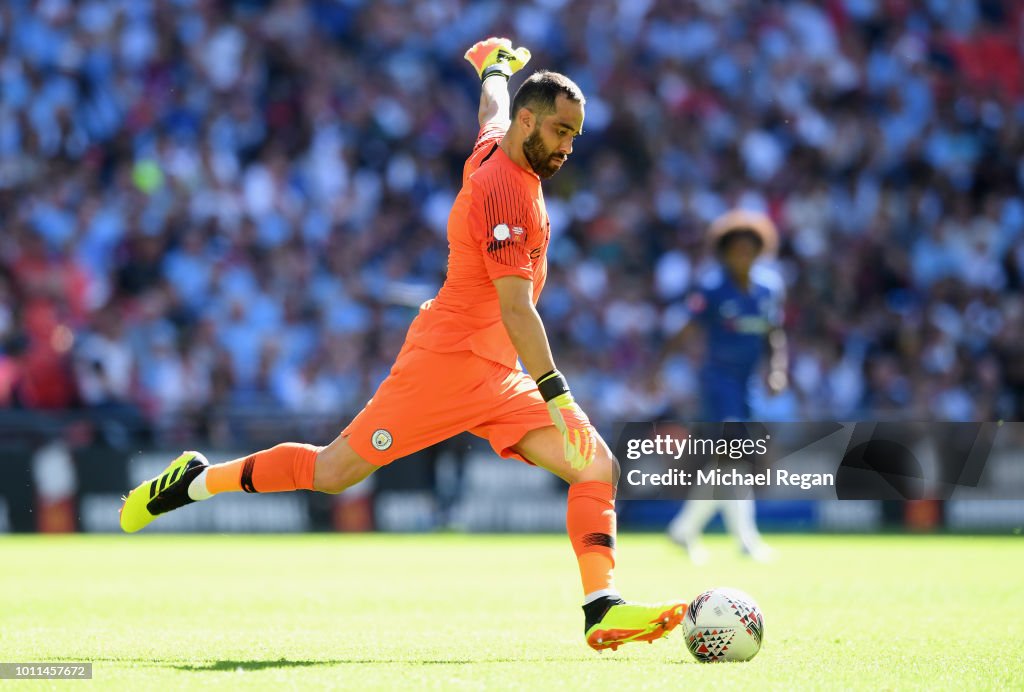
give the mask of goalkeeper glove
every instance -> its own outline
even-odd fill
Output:
[[[596,433],[588,418],[572,397],[565,379],[556,369],[537,379],[538,389],[546,402],[552,421],[563,437],[564,451],[565,457],[573,469],[580,470],[590,465],[594,459],[596,451]]]
[[[494,74],[500,74],[507,80],[530,60],[531,54],[529,50],[523,47],[513,49],[510,40],[506,38],[490,37],[475,44],[467,50],[464,57],[474,66],[482,82]]]

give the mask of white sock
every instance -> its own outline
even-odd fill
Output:
[[[206,479],[209,468],[207,467],[195,478],[191,482],[188,488],[187,493],[191,499],[198,501],[207,499],[213,495],[207,488],[206,483]]]
[[[602,589],[586,595],[584,601],[584,605],[589,604],[601,598],[605,597],[622,598],[615,589]]]
[[[721,504],[729,504],[714,500],[704,500],[690,499],[684,504],[683,508],[672,521],[668,527],[671,534],[680,538],[691,539],[698,538]]]
[[[751,549],[761,544],[761,539],[755,521],[755,508],[754,501],[749,499],[723,501],[723,514],[730,533],[747,549]]]

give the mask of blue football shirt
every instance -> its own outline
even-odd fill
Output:
[[[754,267],[747,291],[740,289],[720,266],[707,274],[700,282],[698,289],[688,298],[688,307],[692,316],[704,329],[707,341],[706,355],[701,372],[703,419],[713,421],[750,418],[748,381],[766,350],[767,333],[782,325],[782,286],[778,276],[762,267]]]

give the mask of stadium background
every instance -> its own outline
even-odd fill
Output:
[[[437,289],[446,267],[445,222],[476,127],[477,81],[461,57],[467,45],[488,34],[509,35],[533,51],[531,67],[550,67],[572,75],[588,96],[587,118],[570,165],[545,187],[552,228],[550,280],[540,305],[557,360],[596,425],[609,435],[615,422],[694,415],[698,351],[661,356],[663,343],[687,318],[685,295],[707,263],[701,235],[709,220],[733,205],[764,209],[777,221],[784,241],[775,267],[786,283],[792,388],[779,398],[756,394],[756,417],[773,420],[1020,420],[1024,402],[1024,198],[1023,8],[1011,1],[647,2],[262,2],[13,0],[0,8],[0,531],[115,530],[118,496],[183,448],[208,449],[213,460],[287,439],[326,443],[360,407],[386,373],[418,304]],[[565,497],[554,478],[494,458],[481,443],[461,439],[394,466],[338,499],[306,494],[224,498],[154,524],[155,530],[427,529],[447,525],[475,530],[561,530]],[[888,524],[979,529],[1021,525],[1021,503],[999,503],[978,515],[915,504],[790,502],[761,505],[762,519],[775,528],[873,530]],[[623,507],[623,528],[656,526],[675,508],[661,503],[646,513]]]

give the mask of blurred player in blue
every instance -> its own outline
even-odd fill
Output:
[[[769,393],[777,394],[787,387],[787,360],[785,335],[782,329],[783,284],[775,273],[754,264],[760,256],[773,255],[777,244],[777,232],[771,220],[762,213],[735,209],[717,218],[708,230],[709,244],[719,264],[700,281],[698,289],[689,297],[688,306],[692,318],[671,343],[670,348],[682,344],[699,330],[703,332],[706,346],[703,365],[700,372],[701,420],[708,422],[741,421],[750,419],[751,379],[757,372],[766,372],[765,386]],[[671,538],[685,548],[695,564],[706,562],[708,555],[699,538],[707,524],[718,510],[722,511],[726,526],[739,543],[742,551],[759,561],[771,560],[774,552],[763,542],[756,525],[753,499],[689,499],[669,525],[668,531]],[[760,368],[766,355],[768,369]]]

